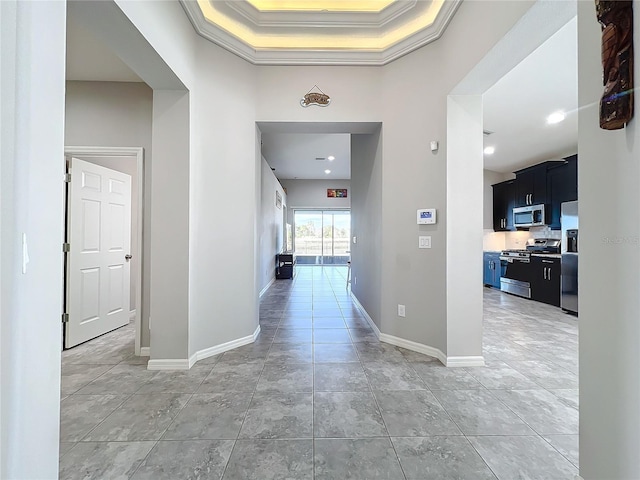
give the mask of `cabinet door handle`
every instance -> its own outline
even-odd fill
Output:
[[[543,270],[543,277],[546,281],[547,278],[546,273],[547,271],[547,267],[544,267]]]
[[[551,267],[548,267],[548,278],[547,278],[550,282],[551,278]]]

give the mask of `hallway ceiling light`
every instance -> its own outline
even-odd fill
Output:
[[[201,36],[251,62],[260,65],[384,65],[439,38],[463,0],[428,0],[424,1],[390,0],[179,0],[195,29]]]
[[[556,124],[561,122],[565,120],[566,116],[564,112],[560,111],[558,111],[551,114],[547,117],[547,124]]]
[[[495,147],[491,146],[488,146],[484,148],[483,153],[487,155],[492,155],[495,151]]]
[[[326,174],[330,174],[331,172],[331,170],[327,169],[323,172]]]
[[[331,155],[327,157],[327,160],[332,161],[336,160],[335,159],[335,156]]]
[[[246,0],[259,11],[338,11],[361,12],[378,12],[392,4],[396,0]]]

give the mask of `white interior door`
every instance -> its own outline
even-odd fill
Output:
[[[67,224],[67,242],[69,246],[66,269],[66,312],[69,318],[65,324],[65,348],[69,348],[129,323],[130,288],[131,196],[131,179],[129,175],[81,160],[72,157],[70,170],[71,178],[68,191]]]

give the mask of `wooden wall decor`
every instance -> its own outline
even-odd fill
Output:
[[[633,117],[634,109],[633,76],[634,61],[633,46],[633,9],[631,0],[595,0],[598,21],[602,27],[602,58],[604,91],[600,103],[600,128],[608,130],[622,129]]]
[[[327,107],[331,102],[330,96],[326,94],[315,84],[310,91],[306,94],[304,96],[300,101],[301,106],[306,108],[311,105],[314,105],[323,107]],[[314,92],[312,91],[314,88],[318,90],[318,92]]]

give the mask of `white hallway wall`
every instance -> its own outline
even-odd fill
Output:
[[[252,74],[252,66],[235,56],[211,44],[195,34],[179,4],[172,2],[125,2],[117,2],[126,15],[189,89],[190,128],[189,193],[189,298],[188,309],[178,321],[188,321],[189,357],[202,350],[251,335],[257,327],[257,273],[259,198],[260,160],[255,153],[255,108],[252,99],[255,95],[255,78]],[[152,356],[155,319],[151,318]]]
[[[64,2],[33,3],[7,0],[0,3],[1,63],[0,76],[2,127],[0,134],[2,154],[0,160],[1,197],[2,214],[0,218],[0,286],[0,479],[57,479],[60,394],[62,279],[62,257],[61,253],[63,206],[63,166],[64,128],[65,30],[66,12]],[[30,262],[23,273],[23,233],[26,237]]]
[[[283,250],[284,240],[284,216],[288,203],[288,197],[280,183],[273,173],[264,157],[261,162],[261,209],[259,238],[260,250],[258,260],[260,264],[258,291],[262,292],[275,278],[275,256]],[[279,208],[276,204],[276,191],[280,194],[282,202]]]
[[[599,101],[602,94],[601,29],[596,20],[595,5],[591,2],[578,2],[579,80],[579,177],[580,259],[579,263],[580,361],[580,475],[586,480],[639,478],[640,472],[640,376],[638,372],[638,347],[640,343],[640,209],[640,131],[638,127],[637,94],[635,118],[622,130],[606,131],[599,128]],[[634,1],[635,77],[640,78],[638,50],[640,43],[640,9]]]

